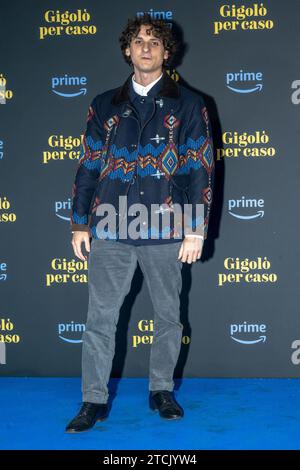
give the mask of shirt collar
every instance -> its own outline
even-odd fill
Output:
[[[144,86],[138,83],[134,80],[135,74],[132,75],[132,83],[134,91],[140,95],[145,96],[147,96],[149,91],[161,78],[163,74],[163,72],[158,78],[150,83],[146,86]]]

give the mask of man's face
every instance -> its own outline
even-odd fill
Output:
[[[141,72],[152,72],[161,69],[163,60],[168,58],[168,51],[165,50],[161,39],[157,38],[151,34],[147,34],[148,25],[142,25],[139,32],[137,36],[131,40],[130,46],[125,51],[126,55],[130,56],[135,69]]]

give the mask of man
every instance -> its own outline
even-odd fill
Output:
[[[146,14],[142,18],[129,20],[126,28],[120,36],[121,50],[126,61],[134,70],[123,85],[96,96],[89,107],[83,145],[72,193],[73,197],[71,220],[73,249],[76,256],[83,260],[88,258],[82,251],[82,243],[89,254],[88,275],[89,303],[86,327],[83,337],[82,362],[82,389],[83,403],[79,412],[66,428],[66,432],[79,432],[91,429],[96,422],[108,418],[108,385],[115,349],[115,334],[121,305],[128,292],[138,262],[142,270],[154,308],[154,329],[150,355],[149,405],[151,409],[158,410],[160,417],[167,419],[183,418],[184,412],[173,395],[173,374],[180,351],[183,326],[180,322],[181,267],[184,262],[191,264],[200,258],[207,233],[214,177],[214,163],[210,123],[203,99],[197,94],[177,84],[164,69],[178,47],[169,25]],[[183,207],[187,200],[194,212],[197,205],[204,208],[202,217],[192,212],[178,219],[187,222],[185,231],[180,230],[174,207]],[[151,214],[168,212],[170,218],[162,226],[149,222]],[[117,221],[115,225],[109,220],[107,230],[105,211],[110,207],[116,208]],[[143,204],[147,211],[137,218],[132,204]],[[119,196],[125,197],[129,210],[120,207]],[[131,230],[136,218],[139,222],[139,236]]]

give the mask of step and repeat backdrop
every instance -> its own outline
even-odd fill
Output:
[[[212,121],[216,168],[215,191],[208,238],[205,242],[201,260],[192,265],[184,264],[181,300],[181,320],[184,326],[181,352],[174,377],[300,377],[299,244],[299,205],[300,185],[299,160],[300,75],[299,58],[300,28],[300,0],[268,0],[261,2],[196,0],[105,2],[101,0],[61,1],[4,1],[0,4],[0,176],[0,376],[81,376],[81,337],[86,323],[88,300],[88,264],[75,257],[71,246],[70,217],[72,189],[90,102],[97,94],[122,85],[132,70],[123,60],[118,39],[129,18],[147,11],[154,17],[165,19],[181,38],[182,48],[176,64],[167,71],[171,77],[203,95]],[[121,307],[112,377],[147,377],[150,350],[153,337],[153,308],[139,266],[133,278],[132,288]]]

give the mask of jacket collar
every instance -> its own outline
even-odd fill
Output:
[[[180,90],[179,86],[168,74],[165,69],[161,78],[162,82],[162,85],[157,95],[158,96],[166,97],[175,99],[179,98],[180,94]],[[117,105],[121,103],[126,101],[130,101],[129,91],[130,83],[132,79],[134,72],[132,72],[125,82],[118,90],[113,96],[111,102],[113,105]]]

